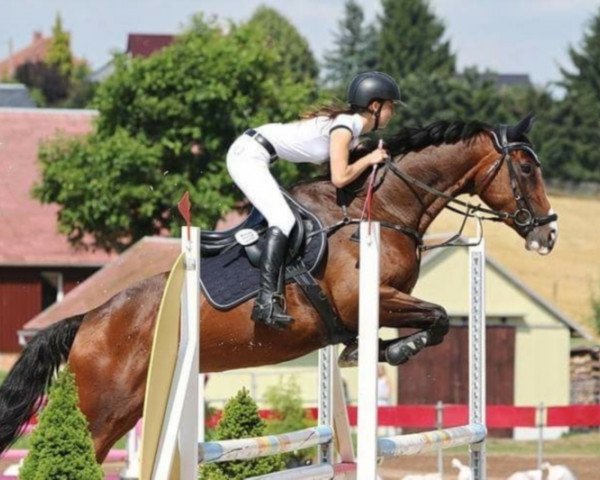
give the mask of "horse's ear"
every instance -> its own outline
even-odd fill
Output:
[[[507,135],[508,139],[517,140],[529,132],[533,124],[534,120],[534,114],[531,112],[523,118],[517,125],[509,127],[507,131]]]

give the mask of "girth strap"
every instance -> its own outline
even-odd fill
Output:
[[[294,279],[302,290],[306,297],[317,311],[322,319],[326,329],[328,344],[346,343],[356,338],[356,333],[353,333],[346,329],[340,321],[336,313],[327,296],[311,274],[307,270],[302,261],[298,261],[294,266],[288,266],[286,270],[286,274]]]

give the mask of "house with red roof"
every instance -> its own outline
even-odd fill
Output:
[[[13,78],[18,67],[24,64],[41,62],[45,61],[52,39],[51,37],[44,37],[42,33],[36,30],[33,34],[32,42],[24,48],[16,52],[11,52],[8,58],[0,61],[0,79],[5,78]]]
[[[3,358],[10,362],[21,349],[16,333],[28,321],[54,303],[61,300],[64,295],[111,260],[112,256],[103,251],[86,251],[73,248],[64,235],[58,232],[57,217],[59,207],[55,205],[43,205],[31,197],[31,190],[35,182],[39,181],[38,151],[40,143],[53,137],[60,132],[67,135],[85,135],[91,131],[93,121],[98,112],[90,110],[64,110],[17,108],[0,108],[0,355],[0,370]]]
[[[174,35],[166,34],[143,34],[139,33],[135,34],[131,33],[128,36],[126,53],[133,57],[149,57],[154,53],[173,43],[175,38]]]
[[[129,33],[127,41],[126,54],[132,57],[148,57],[169,45],[175,40],[175,36],[168,34],[153,34]],[[112,74],[114,70],[114,64],[112,59],[108,62],[97,69],[88,76],[88,80],[92,82],[100,82],[104,80]]]
[[[84,135],[92,131],[92,122],[99,112],[91,110],[0,108],[0,370],[6,370],[16,358],[23,344],[40,329],[66,317],[87,312],[131,284],[161,272],[169,271],[180,247],[178,241],[159,237],[148,237],[137,243],[120,256],[102,251],[76,250],[58,230],[57,219],[59,209],[58,205],[43,205],[31,197],[32,186],[41,179],[37,153],[41,143],[59,134],[70,135]],[[241,222],[242,216],[234,210],[216,226],[221,230]]]

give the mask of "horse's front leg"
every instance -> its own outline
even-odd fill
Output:
[[[420,330],[410,335],[397,339],[380,342],[380,361],[385,361],[393,365],[398,365],[404,363],[425,347],[436,345],[442,342],[449,329],[449,320],[446,310],[441,306],[418,299],[388,286],[383,286],[380,293],[380,327],[399,328],[412,328]]]
[[[444,307],[421,300],[388,286],[383,286],[380,291],[380,313],[379,326],[393,328],[413,328],[420,331],[398,339],[380,341],[379,352],[379,361],[395,365],[403,364],[424,348],[441,343],[449,328],[449,319]],[[345,349],[340,356],[339,362],[341,366],[356,366],[358,359],[358,345],[355,341]]]

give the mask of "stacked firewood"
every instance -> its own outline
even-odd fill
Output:
[[[571,404],[600,404],[600,347],[586,347],[572,350],[571,355],[570,367],[571,381]]]

